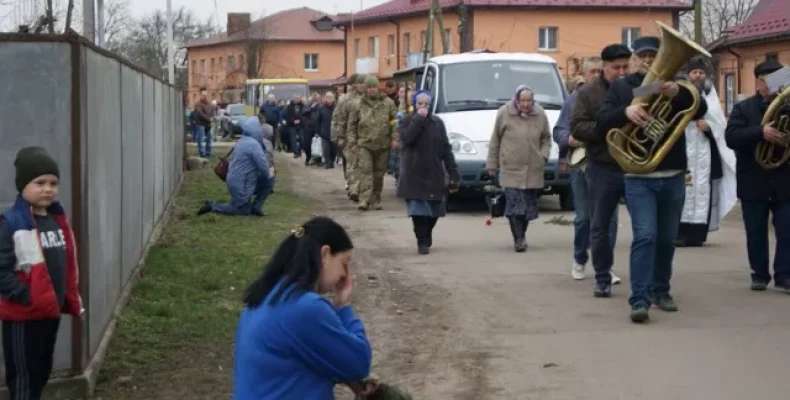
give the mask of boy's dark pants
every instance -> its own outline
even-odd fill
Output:
[[[11,400],[41,400],[42,392],[50,376],[53,366],[53,358],[60,319],[51,319],[19,322],[13,321],[2,321],[3,348],[6,370],[6,378],[9,395]]]

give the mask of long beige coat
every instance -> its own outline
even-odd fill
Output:
[[[544,187],[544,167],[550,153],[551,143],[550,126],[545,112],[540,106],[535,105],[527,117],[520,116],[511,101],[499,109],[490,141],[487,162],[487,169],[500,170],[500,183],[502,187],[525,189],[540,189]]]

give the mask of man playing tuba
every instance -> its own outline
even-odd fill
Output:
[[[768,170],[761,168],[755,157],[755,149],[762,142],[775,144],[778,151],[789,151],[781,145],[783,133],[770,123],[763,125],[762,121],[771,101],[775,99],[777,93],[769,93],[764,77],[784,67],[771,59],[757,65],[754,70],[756,80],[757,94],[736,104],[733,108],[726,128],[725,135],[727,146],[734,150],[737,158],[737,195],[741,202],[743,218],[746,233],[748,258],[751,269],[751,289],[757,291],[765,291],[770,280],[768,226],[769,214],[773,212],[773,223],[776,237],[773,279],[776,287],[790,294],[790,165],[786,163],[778,168]]]
[[[630,256],[630,271],[631,293],[629,300],[631,307],[630,319],[634,322],[644,322],[649,319],[648,310],[652,302],[661,310],[671,312],[679,310],[669,292],[676,238],[685,196],[685,172],[687,168],[686,139],[682,135],[653,172],[638,174],[625,172],[625,194],[627,207],[632,221],[633,239]],[[648,113],[648,104],[632,104],[634,89],[642,86],[643,80],[653,65],[660,45],[660,38],[646,35],[635,40],[632,46],[639,70],[612,84],[598,116],[597,126],[605,132],[625,126],[629,122],[643,129],[660,118],[670,121],[673,115],[654,116]],[[669,99],[672,113],[690,108],[694,101],[694,96],[675,82],[669,81],[660,83],[659,94]],[[698,119],[706,113],[707,105],[700,96],[699,107],[693,119]],[[674,126],[669,126],[658,141],[662,143],[669,138]]]

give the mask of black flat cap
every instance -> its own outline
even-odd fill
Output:
[[[652,51],[657,52],[660,46],[660,38],[653,36],[644,36],[638,38],[634,40],[631,47],[636,54],[646,51]]]
[[[627,58],[631,58],[632,54],[631,50],[626,46],[621,44],[611,44],[603,48],[601,52],[601,59],[604,61],[612,61],[618,59]]]
[[[767,60],[759,64],[755,67],[754,72],[755,77],[758,77],[762,75],[767,75],[776,71],[783,68],[783,65],[776,61],[772,59],[771,60]]]
[[[686,68],[688,72],[690,72],[694,70],[701,70],[707,73],[708,73],[708,68],[705,62],[702,58],[697,57],[693,57],[688,63]]]

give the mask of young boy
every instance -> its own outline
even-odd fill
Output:
[[[52,370],[53,356],[60,320],[61,311],[76,317],[82,316],[83,310],[78,287],[78,269],[75,239],[62,205],[56,201],[59,183],[59,167],[45,149],[38,147],[26,147],[18,152],[14,163],[16,168],[16,187],[19,193],[13,206],[0,216],[0,311],[7,384],[11,400],[39,400]]]

